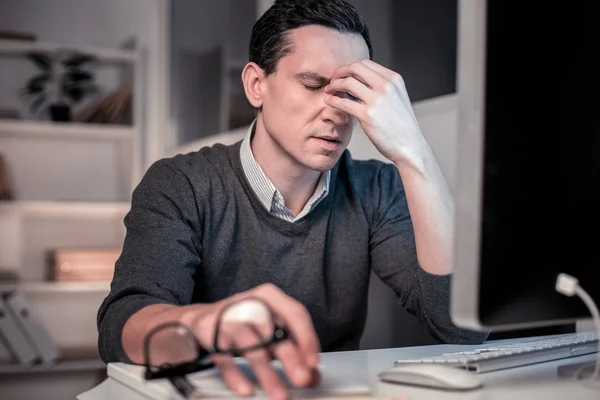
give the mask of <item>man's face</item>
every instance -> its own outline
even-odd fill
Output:
[[[285,157],[295,163],[312,170],[325,171],[333,167],[349,143],[355,122],[355,118],[326,104],[324,100],[325,95],[323,88],[327,85],[335,70],[343,65],[369,58],[368,48],[362,36],[355,34],[345,34],[322,27],[312,25],[289,31],[293,46],[293,52],[281,58],[274,73],[264,79],[263,88],[262,118],[266,132],[274,150],[273,157]]]

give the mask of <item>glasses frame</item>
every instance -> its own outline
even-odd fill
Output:
[[[145,372],[144,376],[146,380],[183,377],[189,374],[209,369],[215,366],[209,357],[219,354],[226,354],[235,357],[242,356],[244,353],[262,348],[265,349],[275,344],[291,338],[291,334],[287,328],[277,323],[277,320],[270,307],[261,299],[254,297],[249,297],[231,303],[225,306],[219,313],[213,339],[213,345],[211,349],[205,349],[190,328],[178,322],[170,322],[162,324],[152,329],[146,336],[144,340],[144,360]],[[227,350],[219,348],[218,343],[219,332],[221,331],[222,314],[231,307],[249,300],[261,302],[267,309],[273,323],[274,329],[271,336],[254,345],[241,348],[236,348]],[[150,365],[150,340],[157,332],[171,327],[181,329],[185,332],[186,336],[194,343],[198,355],[193,361],[176,364],[164,363],[159,366],[154,366]]]

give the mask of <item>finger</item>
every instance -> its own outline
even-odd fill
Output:
[[[352,100],[331,95],[326,95],[325,102],[330,106],[354,116],[361,121],[365,119],[365,106]]]
[[[397,73],[369,59],[365,59],[360,62],[361,63],[385,78],[386,79],[393,82],[402,76]]]
[[[372,103],[375,99],[376,94],[369,88],[355,78],[353,77],[346,77],[332,80],[328,86],[326,86],[324,91],[329,94],[334,94],[338,92],[347,92],[364,103]]]
[[[263,388],[270,399],[288,399],[288,390],[271,364],[269,356],[266,350],[254,350],[247,353],[245,357],[249,362],[260,385]]]
[[[308,367],[304,361],[304,357],[300,353],[299,348],[290,340],[278,343],[271,347],[271,350],[273,354],[281,363],[287,376],[296,387],[304,387],[310,385],[313,379],[312,372],[314,368]]]
[[[235,363],[233,358],[228,355],[216,355],[212,357],[212,359],[219,369],[223,379],[228,386],[239,396],[252,396],[254,389],[252,384],[241,371]]]
[[[212,361],[216,364],[220,371],[225,382],[233,391],[242,396],[250,396],[253,392],[253,385],[239,369],[235,364],[233,357],[228,354],[216,354],[211,357]],[[226,332],[221,332],[219,340],[219,344],[225,348],[230,349],[234,344],[232,337]]]
[[[364,84],[371,88],[383,87],[387,82],[386,78],[362,62],[355,62],[355,63],[344,65],[337,69],[332,76],[331,81],[347,77],[354,77]]]
[[[384,77],[388,81],[393,83],[402,97],[405,102],[410,103],[410,100],[407,93],[405,88],[405,84],[404,80],[401,75],[381,65],[370,60],[364,60],[360,62],[377,73]]]
[[[264,300],[274,313],[284,324],[290,331],[293,338],[304,355],[307,365],[311,367],[317,367],[319,360],[320,344],[310,316],[306,309],[299,302],[288,296],[274,285],[264,285],[256,292]]]
[[[271,363],[270,357],[268,353],[265,349],[256,349],[244,353],[243,355],[249,363],[260,385],[266,392],[270,399],[287,399],[287,389],[281,381],[280,377],[275,371]],[[246,326],[240,326],[237,330],[234,339],[235,348],[241,349],[251,347],[260,341],[260,339],[253,330]]]

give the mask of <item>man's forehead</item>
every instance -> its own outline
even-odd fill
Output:
[[[368,48],[365,41],[361,35],[342,33],[332,29],[314,25],[310,25],[289,31],[289,37],[292,47],[290,53],[285,55],[280,61],[297,72],[308,72],[318,74],[325,77],[332,75],[334,70],[343,65],[358,61],[369,57]]]

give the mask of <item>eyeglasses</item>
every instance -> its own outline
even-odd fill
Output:
[[[145,379],[150,380],[165,378],[169,379],[175,388],[186,398],[190,398],[198,394],[196,388],[185,376],[189,374],[209,369],[215,366],[210,357],[217,354],[226,354],[236,357],[242,356],[248,352],[259,349],[266,349],[277,343],[290,338],[290,334],[287,329],[279,324],[271,310],[265,302],[256,298],[247,298],[229,304],[222,309],[218,317],[213,339],[213,345],[211,349],[204,349],[191,329],[177,322],[166,323],[156,327],[147,334],[144,341]]]

